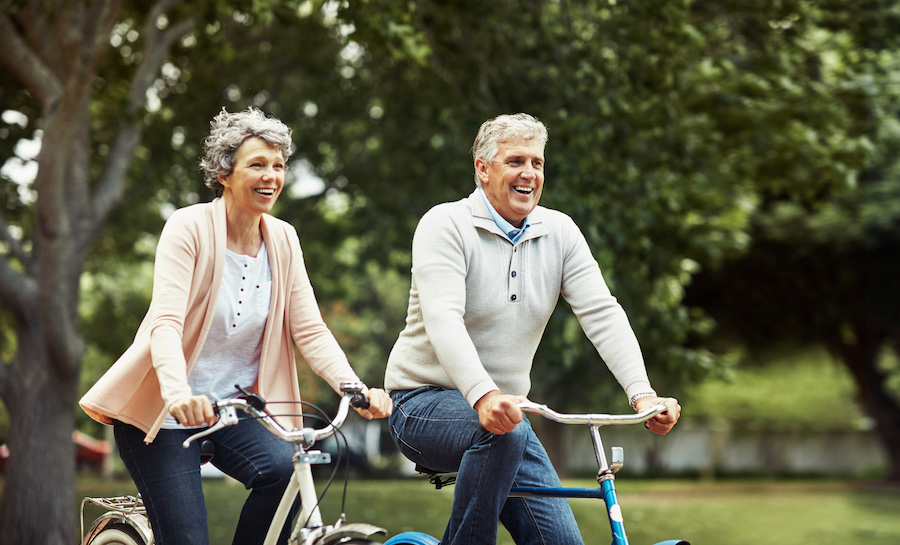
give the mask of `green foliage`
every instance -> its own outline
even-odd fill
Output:
[[[715,323],[701,311],[684,307],[684,293],[698,272],[745,253],[751,239],[750,219],[775,196],[793,196],[762,224],[804,240],[848,234],[846,215],[853,215],[853,176],[872,149],[858,121],[866,90],[855,83],[862,62],[853,58],[859,13],[836,6],[820,8],[798,0],[771,6],[724,1],[711,3],[509,2],[411,2],[400,5],[375,0],[342,4],[336,15],[314,3],[265,6],[266,11],[235,12],[209,6],[198,13],[204,23],[178,46],[157,85],[158,107],[147,112],[146,142],[132,172],[128,202],[143,204],[123,207],[94,251],[100,265],[104,255],[148,261],[147,253],[133,251],[133,241],[158,233],[165,209],[208,198],[195,170],[199,145],[212,115],[223,106],[233,110],[255,104],[292,125],[297,148],[290,167],[296,172],[308,169],[324,182],[325,192],[298,199],[283,194],[277,213],[298,227],[310,273],[327,320],[367,379],[375,382],[404,316],[411,235],[419,217],[434,204],[463,197],[472,189],[469,147],[480,122],[499,113],[524,110],[536,114],[550,127],[546,204],[569,213],[583,229],[611,287],[625,307],[640,338],[653,382],[662,391],[677,393],[679,385],[730,368],[733,360],[703,345]],[[554,317],[539,354],[534,396],[552,404],[590,403],[621,395],[563,302]],[[112,123],[123,94],[128,56],[113,57],[96,105],[98,136]],[[811,207],[821,213],[801,231],[792,220]],[[392,279],[393,289],[377,285],[380,279]],[[141,28],[136,14],[129,27]]]
[[[735,370],[728,379],[710,380],[688,387],[683,401],[685,417],[698,417],[706,421],[725,421],[734,429],[820,431],[865,429],[869,424],[856,401],[855,386],[845,367],[826,352],[820,351],[793,351],[773,357],[770,353],[765,366],[746,364]]]
[[[692,3],[522,2],[459,2],[451,5],[422,1],[395,9],[385,2],[350,3],[341,13],[356,29],[349,37],[364,47],[364,65],[350,84],[378,96],[382,115],[372,124],[381,145],[344,165],[348,192],[366,194],[367,209],[355,212],[352,223],[362,230],[384,211],[391,231],[412,227],[395,222],[396,214],[417,215],[437,202],[459,198],[470,191],[471,163],[465,153],[481,120],[499,113],[527,110],[549,125],[548,172],[543,204],[568,212],[583,229],[611,286],[627,310],[642,343],[653,381],[661,391],[678,392],[678,387],[730,363],[699,344],[713,328],[704,312],[683,306],[684,290],[698,271],[746,251],[751,217],[770,197],[788,195],[807,207],[850,191],[870,149],[856,114],[865,93],[847,85],[847,74],[858,77],[859,63],[848,63],[856,42],[846,35],[859,16],[849,8],[824,10],[800,1],[780,2],[777,6],[736,2]],[[534,395],[553,403],[586,402],[612,390],[595,354],[563,307],[555,316],[542,346]],[[429,65],[395,56],[412,33],[398,39],[389,29],[413,21],[429,53]],[[390,193],[361,186],[375,172],[378,180],[391,180]],[[382,161],[384,149],[391,150],[393,163]],[[371,248],[396,242],[393,236]]]
[[[858,238],[859,178],[867,159],[895,157],[900,137],[892,94],[882,94],[870,117],[869,100],[878,88],[866,73],[887,77],[896,71],[895,55],[861,49],[861,27],[875,43],[890,45],[896,9],[886,2],[869,2],[863,11],[836,1],[817,5],[799,0],[772,3],[718,2],[543,2],[415,1],[400,3],[373,0],[345,3],[256,1],[249,8],[218,0],[177,8],[167,21],[193,16],[196,29],[177,44],[154,85],[147,109],[137,112],[122,110],[144,38],[145,5],[129,3],[112,39],[113,49],[96,82],[91,121],[93,180],[102,172],[119,118],[138,115],[145,134],[130,171],[125,199],[92,251],[83,290],[82,321],[91,359],[107,363],[126,347],[145,308],[149,279],[130,272],[111,282],[116,271],[142,271],[152,260],[152,244],[169,210],[210,197],[195,168],[210,117],[223,107],[233,111],[253,104],[285,120],[294,130],[296,150],[291,162],[291,178],[306,170],[323,181],[324,191],[294,199],[287,188],[275,213],[297,226],[315,289],[326,318],[366,380],[376,382],[404,316],[411,236],[419,217],[434,204],[463,197],[473,188],[469,149],[480,122],[499,113],[530,111],[548,124],[550,136],[545,204],[570,214],[583,229],[613,291],[623,303],[641,340],[651,377],[659,390],[677,394],[681,385],[731,368],[734,358],[708,339],[716,324],[705,311],[685,306],[685,292],[698,275],[745,253],[754,237],[791,235],[784,248]],[[538,354],[534,397],[561,407],[621,395],[563,302]],[[869,235],[895,232],[896,190],[876,180],[867,184]],[[26,127],[4,124],[0,149],[8,157],[16,140],[33,133],[37,117],[31,98],[2,77],[3,98],[29,118]],[[34,228],[26,189],[2,183],[4,216],[27,234]],[[877,147],[866,119],[879,118]]]

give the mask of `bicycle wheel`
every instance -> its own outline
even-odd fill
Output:
[[[96,537],[91,539],[88,545],[148,545],[136,530],[126,524],[113,524],[102,530]]]
[[[410,532],[404,532],[396,535],[384,542],[384,545],[439,545],[439,540],[430,535],[420,532],[412,531]]]

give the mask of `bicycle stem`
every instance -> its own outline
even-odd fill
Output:
[[[613,540],[611,545],[629,545],[624,525],[624,518],[617,498],[615,486],[615,474],[622,466],[621,456],[621,452],[613,454],[613,465],[608,463],[599,430],[599,426],[592,424],[589,427],[598,467],[597,479],[607,511]]]

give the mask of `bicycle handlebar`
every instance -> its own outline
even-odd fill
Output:
[[[667,410],[666,405],[661,403],[639,413],[633,414],[565,414],[557,412],[542,404],[528,401],[518,403],[518,407],[525,412],[542,416],[553,421],[565,424],[588,424],[596,426],[632,424],[642,423]]]
[[[237,413],[238,408],[255,418],[270,432],[283,440],[300,443],[304,448],[308,448],[318,441],[332,436],[343,423],[348,415],[350,406],[368,408],[368,400],[362,392],[364,385],[360,382],[341,383],[341,390],[343,394],[336,416],[327,426],[319,429],[305,427],[301,429],[288,430],[276,421],[273,415],[265,409],[265,403],[260,396],[256,395],[253,399],[241,398],[219,401],[213,403],[214,408],[219,415],[219,419],[214,425],[187,438],[183,443],[183,448],[188,448],[192,442],[215,432],[225,427],[237,424],[239,420]]]

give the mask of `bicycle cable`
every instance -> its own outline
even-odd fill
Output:
[[[304,527],[308,524],[313,512],[315,508],[320,508],[324,497],[333,483],[339,466],[342,459],[345,463],[345,478],[341,503],[341,514],[344,515],[347,486],[347,482],[349,479],[349,455],[344,455],[345,449],[349,454],[349,443],[345,435],[339,428],[335,428],[335,433],[333,436],[335,440],[336,452],[336,460],[328,479],[321,492],[317,498],[315,507],[309,511],[310,515],[304,523]],[[298,403],[312,410],[319,414],[301,413],[302,417],[324,422],[330,422],[331,420],[323,410],[317,406],[311,403],[303,401],[298,402],[292,401],[286,401],[282,402],[270,402],[270,404],[281,403]],[[289,415],[272,415],[275,416],[291,416]],[[343,448],[340,439],[344,444]]]
[[[336,427],[334,436],[336,449],[336,460],[331,473],[317,499],[314,509],[310,509],[310,515],[304,523],[304,527],[308,524],[315,508],[319,508],[325,495],[333,483],[340,463],[344,461],[344,481],[341,502],[341,516],[344,517],[349,478],[350,458],[349,442],[342,430]],[[296,417],[307,418],[317,421],[328,422],[332,421],[323,410],[314,404],[304,401],[270,401],[266,405],[285,404],[299,404],[311,409],[317,413],[290,413],[268,414],[272,417]],[[263,417],[249,416],[239,418],[243,420],[258,420]]]

